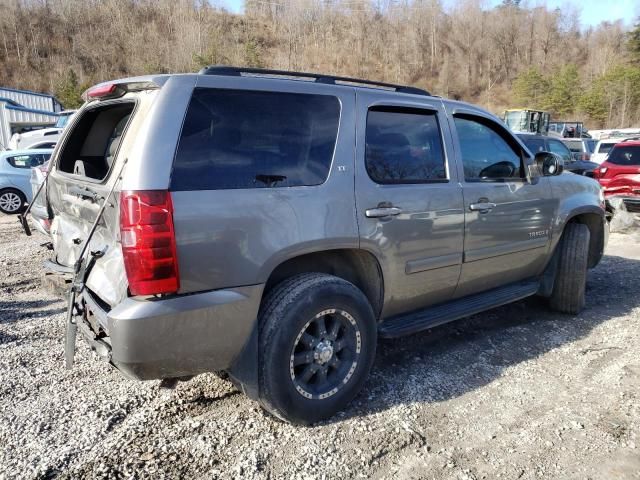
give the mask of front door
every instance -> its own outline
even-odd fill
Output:
[[[448,300],[453,296],[459,277],[462,258],[464,220],[462,193],[453,159],[453,151],[449,129],[441,102],[434,99],[397,101],[397,94],[357,92],[357,110],[356,202],[361,248],[373,253],[379,260],[384,276],[385,304],[383,316],[390,316]]]
[[[532,177],[526,164],[527,153],[507,130],[489,117],[477,113],[457,110],[452,112],[453,122],[464,195],[465,223],[464,257],[460,281],[454,297],[461,297],[529,278],[541,273],[547,259],[554,208],[548,178]]]

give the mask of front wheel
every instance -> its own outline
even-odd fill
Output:
[[[365,295],[351,283],[330,275],[313,273],[294,276],[274,288],[267,296],[260,314],[260,402],[265,409],[283,420],[298,424],[309,424],[330,417],[346,406],[362,388],[373,363],[376,348],[377,328],[374,313]]]
[[[16,189],[8,188],[0,191],[0,212],[7,214],[15,214],[21,212],[24,208],[26,204],[26,199],[23,193]]]

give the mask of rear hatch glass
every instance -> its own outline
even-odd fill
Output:
[[[618,146],[612,150],[606,162],[617,165],[624,166],[640,166],[640,146]]]

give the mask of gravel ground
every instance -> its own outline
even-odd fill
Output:
[[[0,216],[0,478],[165,478],[188,477],[228,478],[521,479],[547,478],[606,479],[640,479],[640,296],[637,289],[640,272],[640,233],[612,234],[606,258],[589,276],[586,311],[574,318],[552,313],[536,298],[520,302],[409,338],[380,342],[378,358],[366,387],[349,409],[333,420],[312,428],[291,427],[269,417],[228,383],[213,375],[201,375],[170,390],[159,388],[159,382],[132,382],[97,360],[81,339],[73,371],[63,368],[64,302],[44,292],[39,285],[40,263],[47,252],[38,245],[46,240],[36,233],[31,239],[21,235],[15,217]]]

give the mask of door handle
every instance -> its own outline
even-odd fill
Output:
[[[391,216],[396,216],[402,213],[402,209],[397,207],[390,206],[380,207],[369,209],[368,208],[365,212],[366,217],[371,218],[379,218]]]
[[[469,205],[470,210],[474,211],[478,211],[481,213],[486,213],[490,211],[497,206],[495,205],[497,204],[486,201],[475,203]]]

